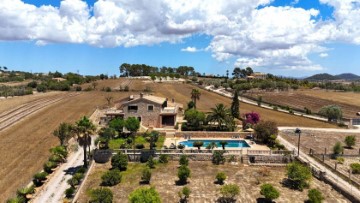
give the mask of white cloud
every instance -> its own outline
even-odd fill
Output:
[[[321,53],[320,52],[319,57],[324,58],[328,57],[328,53]]]
[[[278,7],[268,6],[273,0],[215,0],[211,1],[195,0],[154,0],[150,2],[146,0],[97,0],[94,5],[89,5],[83,0],[62,0],[59,8],[51,6],[45,6],[37,7],[33,5],[27,4],[20,0],[2,0],[0,7],[0,40],[33,40],[39,45],[45,45],[49,43],[84,43],[100,47],[105,47],[149,45],[165,42],[175,43],[180,42],[185,38],[197,34],[203,34],[211,36],[212,40],[206,49],[198,49],[194,47],[188,47],[180,50],[191,52],[206,50],[211,52],[213,57],[220,61],[229,61],[229,59],[236,59],[235,65],[244,66],[260,66],[274,68],[317,70],[324,68],[308,59],[309,54],[317,53],[320,57],[324,57],[327,50],[322,44],[333,41],[360,44],[360,3],[356,0],[320,0],[320,2],[334,7],[333,19],[323,20],[313,20],[320,14],[318,10],[312,9],[295,8],[291,6]],[[298,0],[292,1],[297,4]],[[260,5],[264,6],[259,9]]]
[[[197,52],[202,51],[202,49],[198,49],[195,47],[187,47],[182,49],[181,50],[181,51],[186,52]]]

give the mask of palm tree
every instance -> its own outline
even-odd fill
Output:
[[[223,124],[229,125],[228,124],[233,121],[230,110],[223,104],[219,103],[221,104],[216,104],[215,108],[211,108],[211,112],[212,111],[208,116],[207,118],[209,122],[216,122],[217,124],[217,128],[220,129],[222,128]]]
[[[54,130],[53,133],[54,136],[58,137],[61,146],[65,146],[67,141],[70,139],[71,135],[71,125],[67,123],[61,123],[58,128],[59,129]]]
[[[85,116],[76,122],[75,126],[73,126],[73,131],[76,136],[79,143],[79,145],[83,147],[84,157],[84,166],[86,169],[88,165],[87,160],[87,156],[86,149],[88,145],[89,147],[89,154],[90,152],[91,138],[90,136],[96,129],[95,125]]]
[[[200,100],[201,93],[200,92],[198,89],[192,89],[191,94],[191,98],[195,105],[194,106],[195,110],[196,108],[196,101],[199,100]]]
[[[228,143],[227,141],[220,141],[220,143],[222,146],[223,150],[225,150],[225,145],[229,144]]]

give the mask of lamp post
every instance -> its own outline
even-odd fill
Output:
[[[298,158],[300,155],[300,144],[301,130],[298,128],[295,129],[295,134],[298,134]]]

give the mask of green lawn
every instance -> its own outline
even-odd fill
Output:
[[[114,139],[111,139],[109,142],[109,148],[112,149],[119,149],[121,144],[125,143],[127,139],[123,138],[118,138]],[[143,136],[139,135],[135,137],[135,144],[144,144],[145,148],[149,148],[149,144]],[[163,145],[165,140],[165,136],[164,135],[160,135],[158,141],[156,143],[157,149],[161,149]]]

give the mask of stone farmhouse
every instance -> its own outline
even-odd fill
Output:
[[[152,128],[163,128],[174,127],[176,123],[177,117],[183,113],[183,104],[176,103],[174,99],[168,100],[168,98],[159,97],[142,93],[138,95],[131,95],[124,99],[115,102],[116,106],[116,109],[105,111],[106,120],[108,121],[114,118],[118,117],[126,119],[129,117],[134,117],[138,118],[142,126]]]

